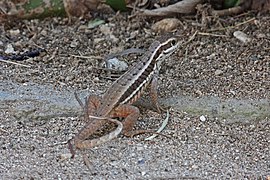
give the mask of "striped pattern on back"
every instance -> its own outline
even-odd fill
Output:
[[[154,73],[158,72],[160,67],[158,67],[164,59],[172,54],[178,47],[180,43],[176,43],[176,38],[172,38],[162,43],[157,41],[153,42],[151,46],[140,61],[130,68],[129,70],[116,80],[104,95],[101,101],[101,106],[97,111],[97,115],[105,116],[109,114],[111,110],[118,106],[120,104],[132,103],[138,99],[151,81],[153,77]]]

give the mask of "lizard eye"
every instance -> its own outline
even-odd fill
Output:
[[[174,38],[171,42],[171,45],[174,46],[176,45],[176,40]]]

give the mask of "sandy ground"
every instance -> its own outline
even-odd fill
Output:
[[[250,123],[238,123],[228,124],[213,118],[207,118],[205,122],[200,120],[199,116],[172,109],[169,123],[163,133],[172,137],[168,138],[160,136],[150,141],[143,141],[149,135],[142,135],[131,138],[121,136],[114,140],[84,152],[78,150],[74,159],[69,158],[69,151],[65,142],[76,134],[85,125],[80,116],[61,117],[57,116],[38,120],[25,117],[18,118],[12,108],[22,102],[27,109],[27,101],[1,101],[0,114],[0,169],[1,179],[158,179],[270,179],[270,130],[269,117],[262,119],[257,119]],[[205,33],[197,34],[194,40],[179,49],[177,53],[165,62],[160,74],[159,85],[160,97],[184,96],[188,95],[194,97],[215,96],[225,99],[229,98],[242,99],[269,99],[270,79],[269,75],[270,43],[270,19],[269,15],[248,14],[238,17],[217,19],[209,25],[198,25],[198,20],[181,18],[181,24],[178,31],[184,44],[196,31]],[[33,83],[37,85],[51,85],[64,92],[67,88],[76,91],[85,90],[91,93],[102,95],[112,82],[109,74],[98,69],[102,63],[100,57],[132,47],[147,48],[156,36],[151,29],[153,22],[136,19],[129,20],[126,16],[119,15],[105,24],[93,29],[87,29],[87,22],[82,21],[70,25],[66,24],[67,20],[56,18],[45,20],[22,21],[15,24],[1,28],[0,51],[2,55],[8,43],[12,44],[17,51],[40,47],[45,48],[47,52],[37,57],[20,62],[28,67],[0,62],[0,81],[10,81],[23,86]],[[157,129],[165,117],[153,111],[142,108],[140,117],[135,129]],[[244,32],[252,39],[249,43],[244,44],[232,35],[237,29]],[[138,60],[131,54],[124,59],[129,65]],[[87,56],[90,58],[76,57],[72,55]],[[222,29],[222,27],[232,26],[232,28]],[[253,17],[256,21],[247,21]],[[19,35],[13,32],[19,30]],[[8,88],[3,86],[1,90]]]

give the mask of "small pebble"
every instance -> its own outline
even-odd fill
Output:
[[[6,49],[5,52],[7,54],[15,54],[15,52],[13,46],[10,44],[8,44]]]
[[[107,59],[105,67],[109,69],[117,70],[120,71],[124,71],[128,69],[128,66],[126,62],[124,61],[120,61],[120,60],[116,58],[113,58],[108,60]]]
[[[201,120],[199,121],[205,122],[206,121],[206,117],[203,115],[202,116],[201,115],[199,119]]]
[[[204,94],[199,90],[196,90],[195,93],[200,96]]]
[[[109,35],[112,34],[111,28],[106,24],[102,25],[100,25],[100,29],[101,33],[105,35]]]
[[[234,95],[236,95],[236,92],[232,90],[229,91],[229,92]]]
[[[218,76],[224,73],[223,72],[222,70],[216,70],[215,73],[216,76]]]
[[[60,157],[60,161],[65,161],[63,160],[69,159],[73,156],[72,155],[71,153],[64,153],[66,154],[61,154]]]
[[[144,147],[140,146],[138,148],[137,146],[137,151],[141,151],[144,150]]]
[[[129,36],[128,40],[135,39],[135,38],[139,33],[138,29],[137,31],[132,31],[130,34],[130,38]]]
[[[209,59],[207,60],[211,60],[216,58],[216,54],[214,53],[213,53],[205,58]]]
[[[177,28],[180,24],[181,23],[179,19],[173,18],[168,18],[164,19],[155,23],[152,27],[152,30],[156,32],[170,32],[176,29],[177,29]]]
[[[93,42],[95,43],[93,44],[97,44],[105,40],[104,38],[95,38]]]
[[[196,164],[192,165],[192,169],[198,169],[198,165],[194,165]]]
[[[262,33],[258,33],[257,35],[256,33],[256,38],[266,38],[266,34]]]
[[[250,39],[247,34],[246,34],[241,31],[236,31],[233,33],[234,37],[235,37],[239,40],[244,43],[247,43],[251,41],[251,37]]]
[[[95,82],[99,82],[100,81],[98,77],[96,77],[92,80]]]
[[[138,162],[138,164],[143,165],[141,164],[145,164],[145,160],[143,159],[139,159]]]
[[[145,173],[147,172],[143,171],[141,172],[142,176],[145,176],[147,174]]]
[[[78,42],[75,40],[73,40],[70,45],[71,48],[74,48],[78,46]]]
[[[48,32],[46,30],[42,30],[40,33],[41,35],[46,36],[48,35]]]
[[[20,30],[18,29],[16,30],[10,30],[9,32],[11,36],[16,36],[20,34]]]
[[[88,26],[84,25],[80,25],[78,28],[79,31],[82,31],[88,29]]]
[[[115,35],[111,34],[109,37],[112,41],[113,42],[115,43],[119,41],[119,40]]]
[[[66,76],[65,81],[68,81],[66,82],[71,81],[76,77],[72,76],[68,76],[70,75]]]

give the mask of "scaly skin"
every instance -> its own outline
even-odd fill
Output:
[[[101,99],[96,96],[89,96],[85,109],[85,118],[88,122],[84,128],[74,137],[74,142],[77,149],[88,149],[108,141],[114,138],[119,134],[120,134],[122,129],[119,121],[111,119],[117,117],[124,117],[125,119],[123,123],[123,131],[124,135],[130,135],[129,131],[132,129],[140,114],[139,109],[131,104],[135,102],[142,94],[148,85],[151,84],[150,93],[152,100],[158,111],[160,110],[157,100],[157,79],[159,70],[162,62],[174,52],[178,48],[180,44],[176,38],[172,37],[163,41],[154,41],[148,50],[144,55],[141,60],[114,82]],[[118,128],[112,132],[104,136],[97,138],[98,139],[87,140],[87,138],[103,126],[107,120],[118,124]],[[91,117],[93,116],[98,117],[98,118]]]

